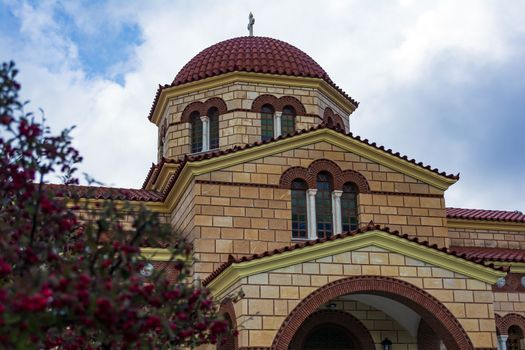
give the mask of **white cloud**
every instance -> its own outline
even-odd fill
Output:
[[[472,171],[480,184],[490,178],[476,171],[476,164],[464,164],[470,144],[468,130],[460,140],[437,132],[435,125],[444,122],[435,120],[431,111],[443,106],[426,104],[405,94],[424,90],[436,82],[441,82],[450,94],[457,97],[456,106],[461,106],[461,96],[469,86],[475,85],[481,71],[488,67],[505,67],[518,57],[517,43],[524,44],[525,26],[518,13],[525,13],[525,2],[442,1],[438,2],[393,1],[373,2],[351,1],[237,1],[161,2],[113,2],[84,9],[81,3],[66,3],[65,10],[74,16],[75,25],[87,32],[96,31],[100,20],[113,20],[116,25],[135,21],[142,31],[142,42],[133,49],[129,61],[114,63],[113,70],[125,73],[122,86],[108,77],[88,76],[79,62],[78,46],[52,17],[55,2],[45,2],[36,9],[25,3],[12,3],[23,24],[20,35],[23,41],[16,43],[0,35],[0,43],[5,43],[18,52],[15,56],[21,69],[25,95],[33,101],[32,105],[43,107],[51,125],[57,128],[77,124],[76,143],[85,157],[82,169],[108,184],[127,187],[139,187],[156,155],[156,129],[146,118],[158,83],[169,83],[188,60],[207,46],[230,37],[244,35],[248,13],[252,10],[256,17],[255,34],[275,37],[298,46],[319,62],[336,82],[363,104],[352,117],[354,131],[416,158],[451,171]],[[448,199],[452,205],[509,208],[523,206],[520,196],[513,196],[512,188],[520,183],[515,179],[505,186],[495,186],[487,196],[476,195],[474,186],[456,185]],[[465,182],[472,176],[468,175],[460,182]]]

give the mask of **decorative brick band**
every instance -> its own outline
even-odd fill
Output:
[[[365,177],[358,172],[353,170],[348,170],[342,171],[340,167],[333,161],[326,159],[318,159],[311,163],[308,168],[297,166],[289,168],[281,175],[279,187],[289,189],[293,180],[300,179],[306,182],[309,188],[316,188],[317,175],[321,172],[327,172],[331,174],[333,181],[334,190],[342,190],[345,183],[350,182],[354,183],[357,186],[359,193],[370,193],[370,188]]]
[[[322,306],[331,300],[343,295],[361,293],[380,295],[400,302],[417,312],[421,317],[436,333],[448,349],[474,350],[472,342],[459,322],[441,302],[428,293],[406,282],[389,277],[375,276],[356,276],[337,280],[322,287],[313,292],[299,303],[283,322],[271,346],[271,350],[286,350],[297,332],[305,320]]]
[[[509,273],[505,278],[505,285],[502,287],[498,287],[497,285],[493,285],[492,288],[493,292],[517,293],[525,293],[525,286],[522,285],[521,281],[525,276],[525,274]],[[490,259],[485,259],[488,260]]]
[[[282,111],[284,107],[289,106],[293,107],[297,115],[305,115],[306,111],[303,104],[297,98],[290,96],[285,96],[278,98],[272,95],[264,94],[259,96],[253,101],[251,111],[253,112],[260,113],[263,105],[268,104],[272,106],[277,111]]]
[[[406,196],[421,197],[442,198],[445,196],[438,194],[427,194],[415,193],[399,192],[379,191],[370,191],[371,194],[387,195],[392,196]]]
[[[249,187],[270,188],[279,188],[279,186],[278,185],[268,184],[255,183],[235,182],[218,181],[202,180],[196,180],[195,183],[200,184],[224,185],[227,186],[242,186]]]
[[[515,326],[519,327],[525,335],[525,316],[515,313],[511,313],[504,316],[503,317],[497,314],[495,315],[496,327],[500,335],[508,335],[508,331],[510,327]]]
[[[226,103],[222,99],[217,97],[214,97],[209,99],[204,102],[198,101],[193,102],[186,106],[182,113],[181,122],[190,122],[190,114],[196,111],[202,116],[207,115],[208,110],[213,107],[217,108],[220,115],[224,114],[228,111]]]
[[[302,324],[300,328],[296,333],[289,347],[290,350],[300,350],[304,349],[304,344],[311,331],[324,324],[334,324],[344,329],[350,339],[352,339],[357,349],[374,349],[375,347],[373,339],[368,330],[358,319],[346,312],[338,310],[320,310],[310,315]]]

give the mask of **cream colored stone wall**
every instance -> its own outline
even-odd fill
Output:
[[[521,292],[494,292],[494,308],[495,312],[501,316],[503,316],[509,313],[517,313],[525,316],[525,293]]]
[[[204,102],[210,98],[215,97],[223,98],[230,112],[220,116],[219,127],[220,149],[226,149],[235,146],[260,141],[261,137],[260,122],[260,115],[250,111],[254,100],[259,96],[265,94],[270,94],[278,98],[284,96],[291,96],[299,99],[305,108],[307,115],[297,115],[296,129],[304,129],[321,123],[325,107],[330,107],[333,111],[341,116],[348,131],[348,118],[344,111],[335,103],[323,93],[316,89],[308,88],[285,88],[266,84],[246,83],[237,82],[225,85],[218,88],[201,91],[170,99],[167,106],[167,110],[159,124],[160,126],[167,119],[168,129],[163,153],[165,157],[178,158],[191,151],[190,146],[190,123],[181,123],[182,113],[188,104],[197,101]]]
[[[522,231],[485,230],[479,229],[449,228],[449,232],[450,242],[452,246],[464,246],[479,247],[500,248],[525,249],[525,224]]]
[[[176,232],[191,243],[198,233],[195,229],[195,197],[194,182],[188,186],[175,208],[171,214],[171,223],[174,232]]]
[[[496,346],[496,339],[494,315],[493,296],[490,285],[444,269],[429,265],[421,261],[373,247],[369,247],[350,252],[344,253],[243,278],[232,291],[242,289],[246,295],[235,307],[238,323],[245,327],[240,333],[239,346],[263,347],[270,346],[283,321],[302,299],[320,287],[330,282],[349,276],[374,275],[398,278],[426,291],[442,302],[459,321],[471,339],[475,347],[488,348]]]

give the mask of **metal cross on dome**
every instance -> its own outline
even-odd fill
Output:
[[[253,36],[253,28],[255,21],[255,19],[252,13],[250,11],[249,18],[249,22],[247,28],[249,31],[249,36]]]

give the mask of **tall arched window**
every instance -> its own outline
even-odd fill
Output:
[[[283,109],[281,119],[281,135],[284,135],[292,133],[295,131],[295,121],[296,113],[294,108],[290,106],[285,106]]]
[[[306,195],[307,185],[305,181],[299,179],[292,181],[291,186],[292,219],[292,238],[308,238],[308,233],[307,226],[308,228],[307,217],[307,200]]]
[[[341,198],[341,208],[342,230],[343,232],[352,231],[356,230],[358,225],[357,216],[358,216],[357,209],[357,186],[353,183],[350,182],[343,185],[343,192]]]
[[[519,327],[514,325],[509,328],[508,333],[508,338],[506,343],[507,347],[507,350],[520,350],[524,348],[521,345],[524,339],[524,335],[522,331]]]
[[[219,112],[217,108],[213,107],[208,110],[208,114],[207,115],[209,119],[209,135],[210,139],[209,148],[211,149],[215,149],[219,148]]]
[[[199,112],[196,111],[191,113],[190,117],[191,127],[191,153],[201,152],[202,148],[202,123]]]
[[[274,137],[274,114],[275,110],[270,104],[264,104],[261,109],[261,133],[263,141],[270,139]]]
[[[333,188],[332,181],[332,176],[327,172],[322,171],[317,176],[317,191],[315,201],[315,205],[317,228],[317,236],[320,238],[332,236],[333,230],[332,203],[332,192]]]

